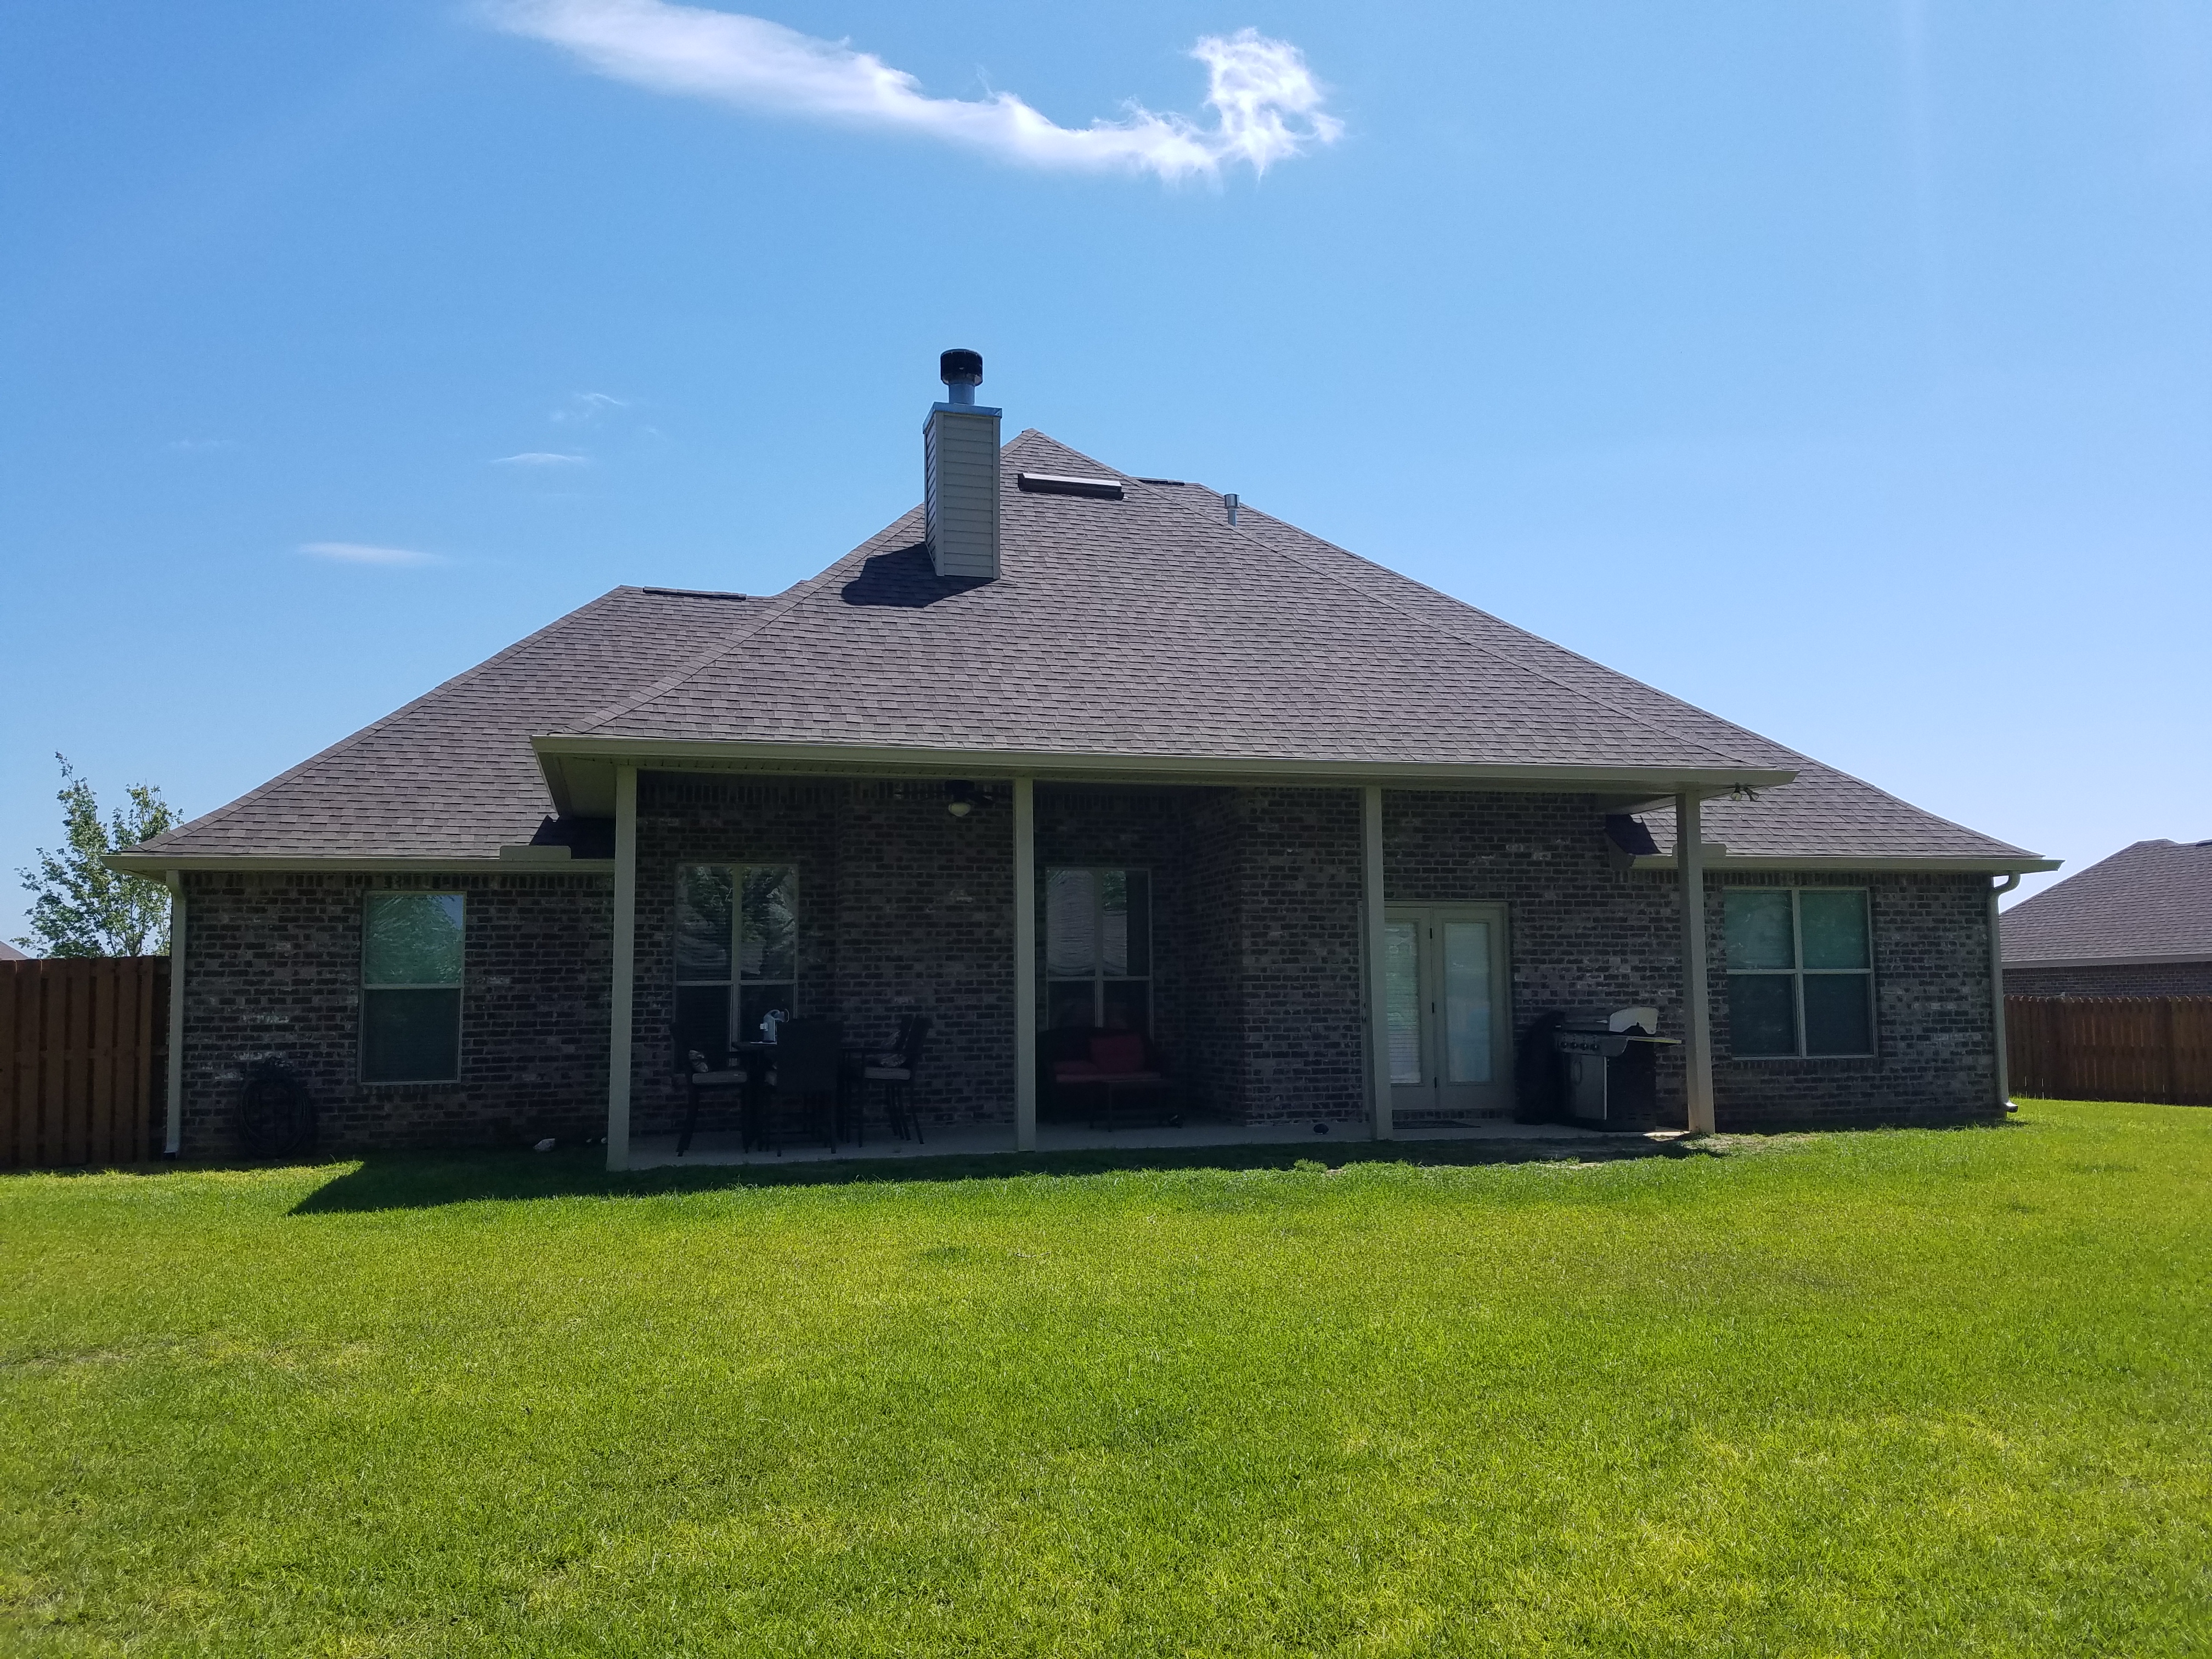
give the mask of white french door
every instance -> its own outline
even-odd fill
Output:
[[[1420,1110],[1463,1114],[1504,1111],[1511,1106],[1510,1006],[1504,905],[1455,905],[1424,907],[1386,906],[1384,932],[1385,1005],[1393,1111]]]

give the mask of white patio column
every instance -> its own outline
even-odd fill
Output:
[[[1036,1058],[1037,1018],[1036,883],[1033,779],[1022,776],[1012,781],[1013,836],[1015,1048],[1015,1150],[1028,1152],[1036,1147]]]
[[[1683,1041],[1688,1128],[1693,1133],[1711,1133],[1715,1128],[1701,808],[1698,795],[1686,792],[1676,796],[1677,865],[1682,908],[1682,969],[1685,1021]]]
[[[606,1167],[611,1172],[629,1168],[637,846],[636,816],[637,773],[634,766],[622,765],[616,769],[616,820],[610,1047],[607,1109]]]
[[[1382,787],[1371,784],[1363,788],[1362,817],[1364,962],[1366,975],[1365,991],[1370,1134],[1376,1140],[1394,1139],[1388,1013]]]
[[[185,998],[185,966],[186,902],[182,871],[166,872],[166,881],[171,891],[170,968],[164,1158],[175,1158],[179,1155],[181,1141]]]

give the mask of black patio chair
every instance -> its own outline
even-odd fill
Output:
[[[717,1072],[710,1070],[703,1052],[695,1049],[687,1052],[687,1107],[684,1125],[678,1139],[677,1157],[684,1157],[694,1137],[702,1108],[709,1099],[725,1098],[735,1092],[739,1097],[744,1143],[749,1151],[756,1127],[752,1122],[751,1102],[745,1091],[749,1073],[741,1068]]]
[[[790,1018],[779,1024],[769,1082],[772,1105],[766,1115],[769,1138],[781,1155],[779,1117],[789,1110],[803,1133],[818,1133],[827,1147],[835,1152],[842,1073],[842,1026],[838,1021],[828,1018]]]
[[[912,1085],[933,1021],[927,1015],[910,1014],[901,1017],[893,1049],[872,1058],[860,1072],[863,1090],[872,1086],[882,1097],[890,1126],[898,1137],[923,1143],[918,1118],[913,1111]]]

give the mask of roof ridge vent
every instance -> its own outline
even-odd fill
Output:
[[[979,352],[957,348],[940,354],[940,377],[947,387],[947,400],[934,404],[924,429],[926,538],[933,570],[940,577],[995,580],[1000,573],[1000,465],[1001,410],[976,404],[973,391],[982,379],[982,358]]]

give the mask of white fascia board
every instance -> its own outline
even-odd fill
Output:
[[[2212,962],[2212,950],[2200,948],[2174,952],[2057,958],[2004,958],[2003,965],[2005,971],[2141,966],[2189,965]]]
[[[613,860],[526,860],[471,855],[447,857],[361,855],[337,854],[325,855],[192,855],[124,853],[104,855],[101,861],[111,869],[134,874],[159,876],[167,872],[216,871],[316,872],[436,872],[469,874],[611,873]]]
[[[1730,872],[1803,872],[1810,873],[2021,873],[2047,872],[2060,867],[2060,860],[2032,858],[1975,857],[1958,858],[1785,855],[1769,856],[1729,853],[1707,860],[1708,873]],[[1676,866],[1673,853],[1638,855],[1632,866],[1638,870],[1673,871]]]
[[[1511,765],[1373,761],[1312,761],[1267,757],[1228,757],[882,746],[544,736],[531,739],[557,805],[564,813],[593,791],[579,772],[624,763],[654,770],[719,770],[816,775],[938,777],[1000,781],[1026,775],[1040,781],[1202,784],[1282,784],[1535,790],[1571,788],[1621,793],[1693,791],[1704,794],[1777,786],[1794,779],[1795,772],[1771,768]]]

